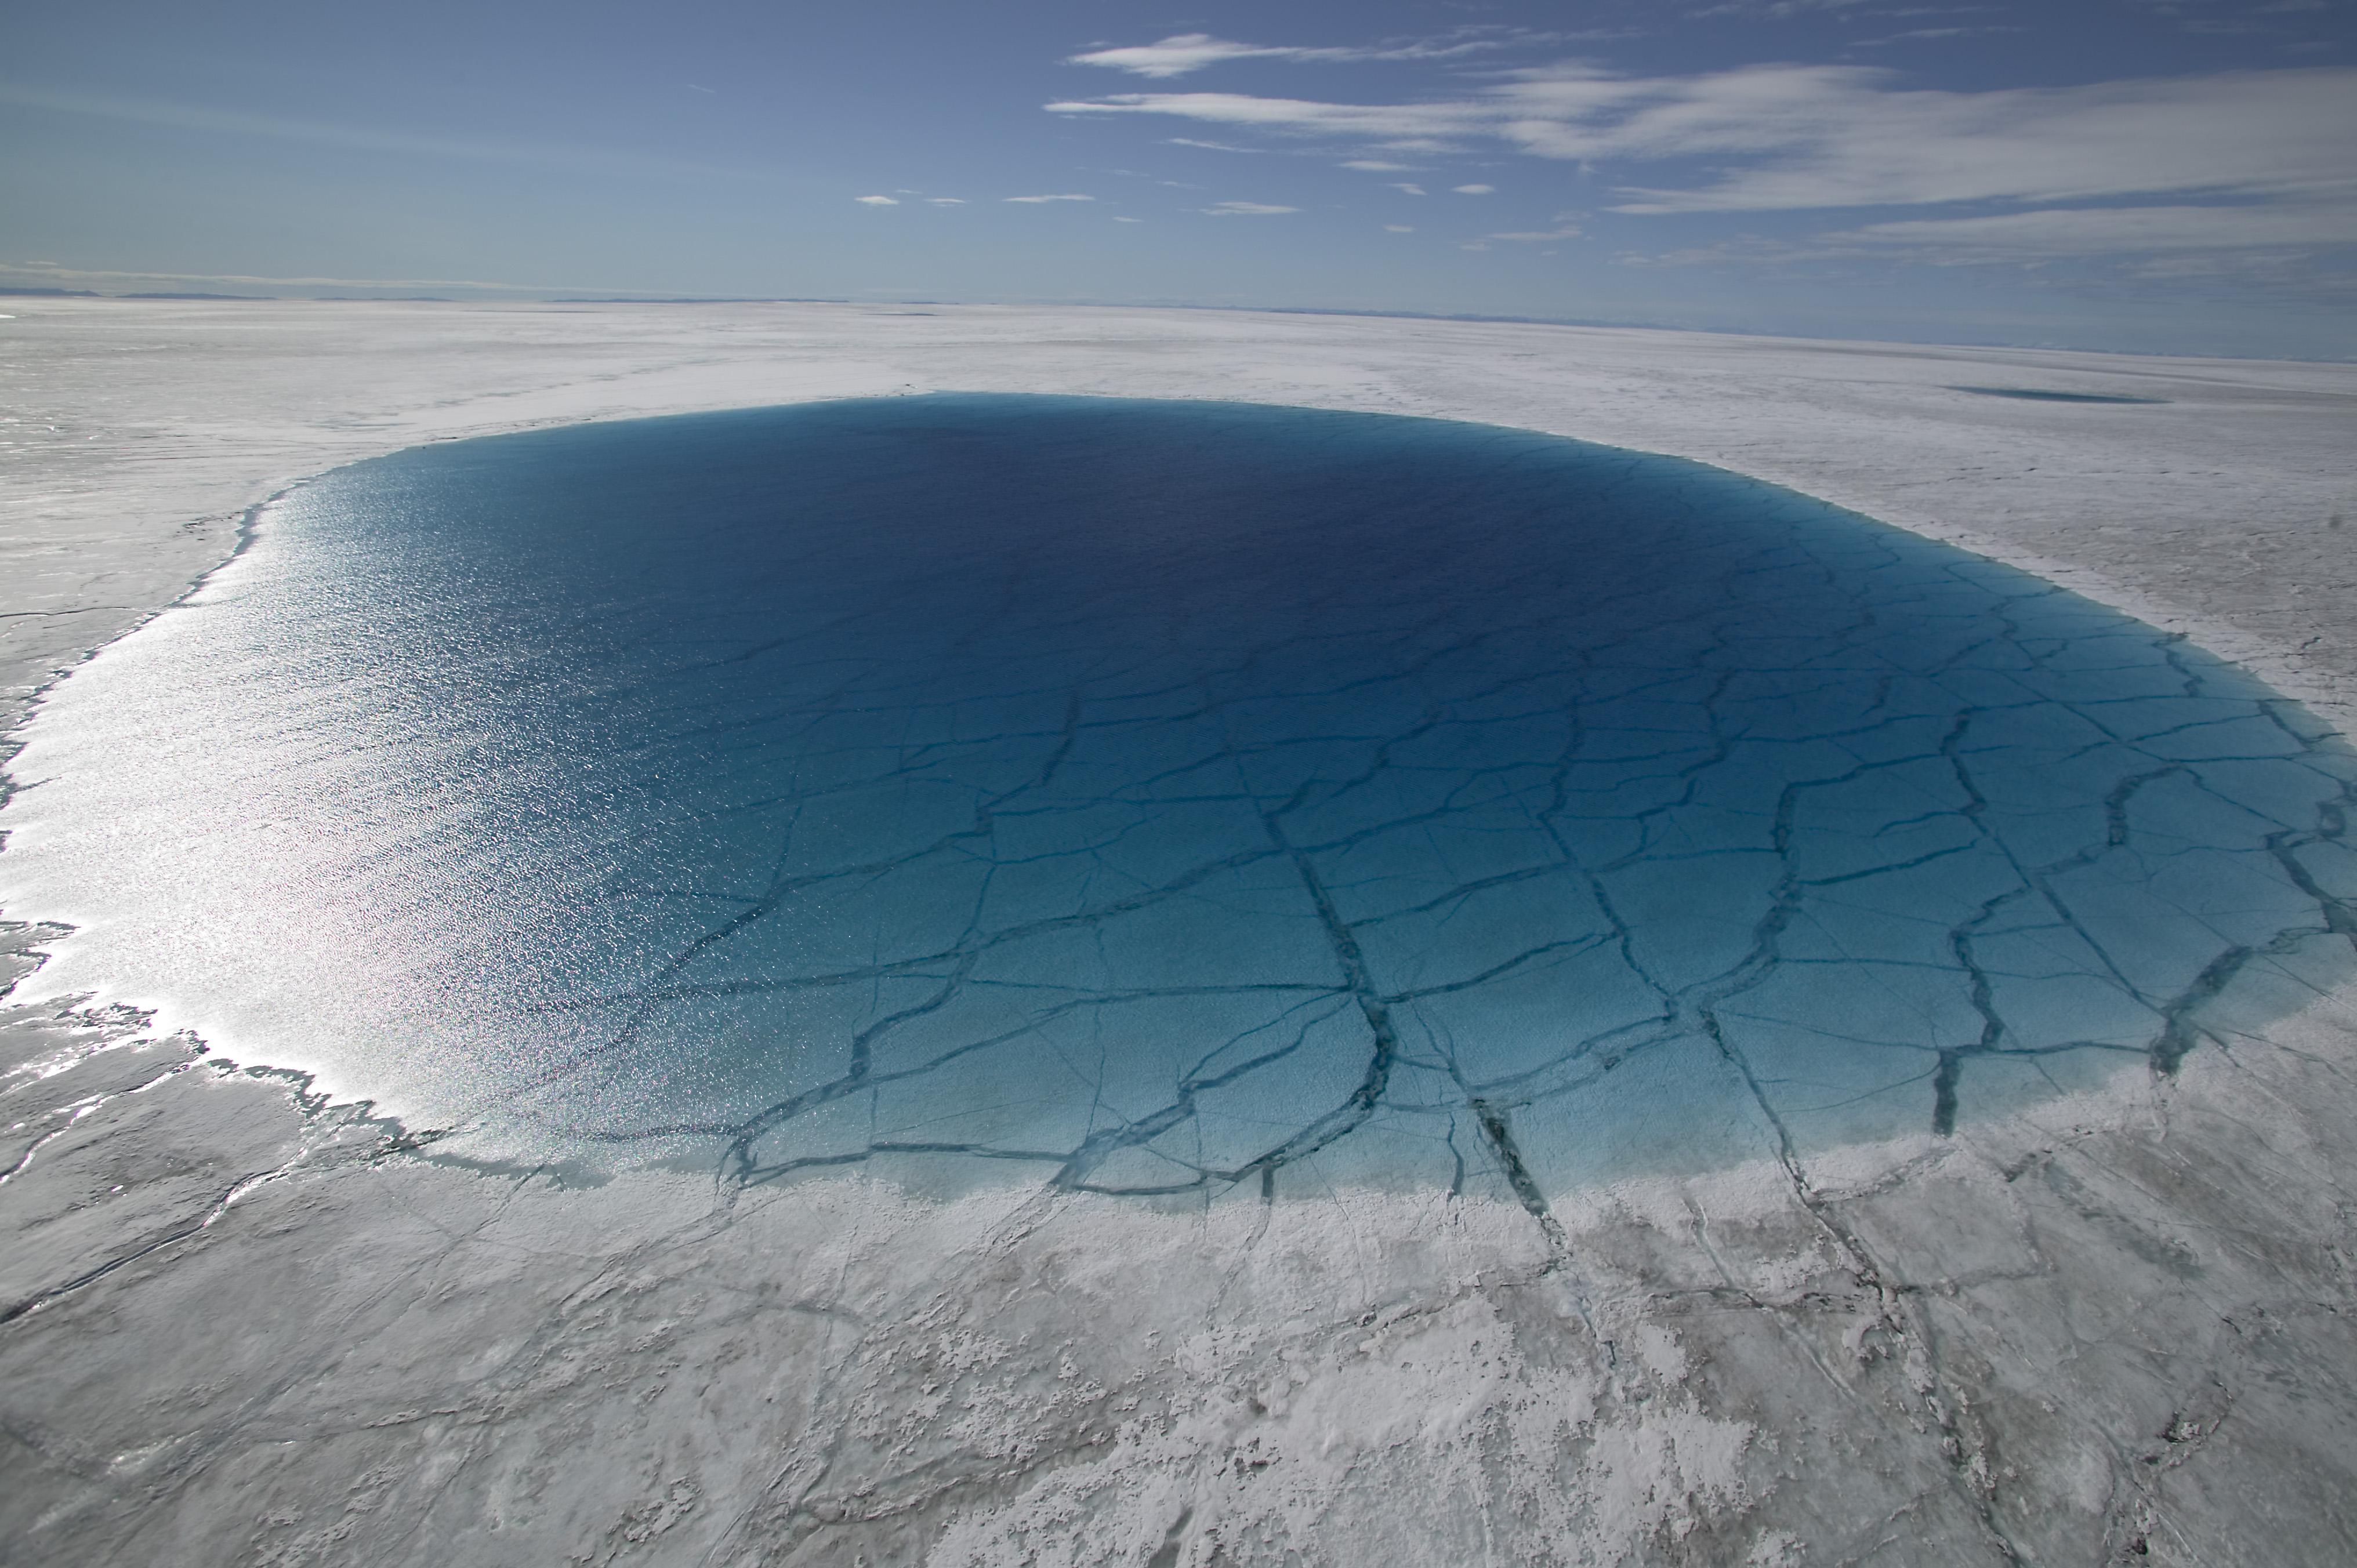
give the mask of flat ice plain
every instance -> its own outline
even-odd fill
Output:
[[[649,1169],[614,1175],[425,1156],[412,1133],[273,1075],[224,1070],[131,1018],[19,1002],[8,1025],[0,1219],[0,1530],[28,1562],[1243,1562],[2316,1563],[2351,1556],[2357,1355],[2348,1259],[2352,1015],[2345,987],[2295,964],[2260,1013],[2204,1019],[2170,1072],[2137,1070],[1953,1124],[1792,1134],[1759,1096],[1742,1149],[1702,1172],[1586,1171],[1403,1188],[1312,1160],[1276,1203],[1190,1188],[1156,1202],[1035,1183],[940,1199],[864,1173],[748,1187]],[[8,633],[20,692],[171,599],[225,553],[236,515],[307,471],[436,438],[630,414],[931,390],[1221,399],[1469,419],[1702,458],[1981,550],[2235,659],[2328,723],[2348,723],[2349,436],[2357,373],[2340,369],[1217,313],[760,307],[212,306],[22,302],[0,331],[16,409]],[[1987,388],[2153,400],[2128,403],[1981,395]],[[22,955],[59,935],[18,927]]]

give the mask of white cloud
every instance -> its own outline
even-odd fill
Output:
[[[1501,145],[1534,156],[1583,163],[1706,160],[1714,172],[1693,185],[1623,188],[1620,210],[1635,213],[1782,210],[1999,200],[2040,204],[2170,194],[2302,200],[2346,186],[2357,112],[2357,69],[2328,67],[1971,92],[1910,89],[1881,69],[1822,65],[1766,66],[1684,77],[1627,77],[1574,65],[1511,72],[1496,84],[1457,98],[1394,104],[1353,104],[1223,93],[1130,93],[1048,105],[1057,113],[1164,115],[1293,136],[1454,146]]]
[[[1115,215],[1112,220],[1122,223],[1142,223],[1144,220],[1132,216]]]
[[[1409,233],[1415,231],[1414,226],[1393,224],[1384,226],[1385,231],[1394,233]]]
[[[1375,172],[1407,172],[1415,166],[1385,161],[1362,158],[1346,160],[1339,166],[1355,170]]]
[[[1089,202],[1096,199],[1093,196],[1082,194],[1047,194],[1017,196],[1006,198],[1006,201],[1021,204],[1039,204],[1062,202]]]
[[[1198,33],[1172,36],[1154,44],[1098,48],[1068,58],[1067,63],[1106,67],[1153,79],[1172,79],[1214,64],[1239,59],[1337,62],[1449,59],[1548,37],[1517,32],[1497,37],[1495,29],[1482,29],[1493,36],[1397,42],[1373,46],[1310,48],[1254,46]]]
[[[1218,202],[1201,210],[1213,216],[1264,216],[1293,213],[1300,210],[1296,207],[1238,200]]]
[[[1227,144],[1185,137],[1171,137],[1166,139],[1167,145],[1171,145],[1232,153],[1258,155],[1268,149],[1244,147]]]
[[[896,197],[876,194],[860,196],[854,199],[856,202],[873,207],[892,207],[899,204]]]
[[[1475,183],[1452,187],[1454,193],[1470,195],[1484,195],[1495,193],[1496,188],[1487,184]]]
[[[1394,182],[1392,188],[1410,196],[1422,197],[1428,193],[1421,186],[1411,182]]]
[[[944,206],[967,204],[964,199],[936,197],[928,199],[928,204]]]
[[[1206,34],[1175,35],[1152,45],[1104,48],[1067,58],[1067,63],[1107,67],[1154,79],[1174,78],[1214,63],[1238,59],[1286,57],[1289,50],[1264,48],[1220,39]]]

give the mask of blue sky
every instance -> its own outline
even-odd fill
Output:
[[[0,70],[0,284],[102,290],[470,295],[652,295],[1231,305],[1537,317],[1815,335],[2314,357],[2357,356],[2357,0],[1744,0],[1155,5],[422,4],[383,7],[86,2],[18,13]]]

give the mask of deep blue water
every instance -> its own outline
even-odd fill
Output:
[[[1694,464],[1485,426],[1236,405],[948,395],[593,425],[421,448],[333,472],[274,507],[239,563],[60,688],[33,728],[0,881],[13,911],[75,919],[47,978],[159,1007],[246,1059],[303,1066],[477,1152],[708,1159],[749,1180],[858,1163],[949,1187],[997,1176],[1130,1190],[1429,1181],[1506,1192],[1956,1126],[2119,1071],[2165,1070],[2347,975],[2357,868],[2341,836],[2357,757],[2244,672],[2044,582],[1789,492]]]

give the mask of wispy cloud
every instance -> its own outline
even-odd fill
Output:
[[[1006,197],[1005,201],[1020,204],[1039,204],[1063,202],[1089,202],[1096,199],[1092,195],[1080,194],[1045,194]]]
[[[2357,125],[2357,70],[2325,70],[2234,72],[2214,76],[1969,93],[1889,90],[1875,73],[1827,73],[1822,104],[1792,102],[1788,83],[1760,76],[1760,98],[1720,94],[1633,113],[1612,138],[1640,154],[1753,152],[1760,161],[1700,188],[1632,192],[1629,211],[1733,211],[2001,200],[2044,203],[2183,192],[2274,197],[2342,185],[2350,178],[2346,150]]]
[[[1410,233],[1415,231],[1414,226],[1408,225],[1390,224],[1384,226],[1385,231],[1394,233]]]
[[[711,165],[624,151],[521,143],[493,138],[429,135],[145,100],[135,101],[53,91],[0,81],[0,102],[36,110],[209,134],[261,137],[359,152],[565,167],[597,173],[671,176],[730,172]]]
[[[927,198],[929,204],[940,206],[963,205],[967,204],[964,199],[942,197]]]
[[[1049,113],[1071,114],[1149,114],[1177,116],[1211,124],[1299,134],[1373,139],[1404,138],[1451,138],[1492,133],[1502,114],[1478,102],[1378,105],[1357,105],[1233,93],[1230,92],[1120,93],[1098,99],[1054,102],[1045,106]]]
[[[1361,158],[1346,160],[1340,166],[1355,170],[1375,172],[1408,172],[1414,166],[1382,160]]]
[[[1928,250],[1947,256],[2012,260],[2178,251],[2357,246],[2357,194],[2348,200],[2300,205],[2167,205],[2051,209],[1972,218],[1898,220],[1870,224],[1825,235],[1824,242]]]
[[[1700,18],[1727,16],[1756,16],[1780,20],[1814,14],[1857,10],[1862,6],[1878,5],[1879,0],[1721,0],[1721,2],[1697,9],[1694,14]]]
[[[2248,0],[2136,0],[2138,7],[2172,21],[2183,32],[2206,36],[2271,35],[2280,37],[2333,8],[2326,0],[2277,0],[2269,4],[2253,4]]]
[[[1293,213],[1300,210],[1296,207],[1240,200],[1221,201],[1200,210],[1214,216],[1269,216]]]
[[[1200,33],[1177,35],[1148,45],[1101,48],[1069,57],[1067,63],[1105,67],[1152,79],[1173,79],[1212,65],[1244,59],[1265,59],[1298,62],[1348,62],[1448,59],[1535,41],[1555,39],[1559,35],[1525,33],[1518,29],[1474,29],[1437,39],[1397,40],[1371,46],[1343,47],[1273,47],[1246,44]]]
[[[1166,145],[1185,146],[1232,153],[1250,154],[1256,155],[1265,152],[1269,149],[1245,147],[1228,144],[1186,137],[1166,137]]]
[[[2018,33],[2028,30],[2023,27],[2009,25],[1984,25],[1913,28],[1875,38],[1858,40],[1850,47],[1859,48],[1882,48],[1907,42],[1925,42],[1973,36]]]
[[[878,194],[860,195],[853,199],[856,202],[873,207],[894,207],[900,204],[895,197]]]
[[[1578,215],[1574,213],[1557,213],[1553,220],[1554,227],[1544,230],[1491,233],[1487,239],[1514,242],[1541,242],[1582,237],[1583,231],[1573,220]]]
[[[46,286],[114,288],[142,285],[197,284],[247,288],[393,290],[447,289],[511,294],[625,294],[636,292],[615,285],[565,285],[446,278],[359,278],[311,275],[294,276],[78,268],[44,261],[0,262],[0,276],[37,278]]]
[[[1895,261],[1948,267],[1990,265],[2029,272],[2066,287],[2147,288],[2176,297],[2218,291],[2247,296],[2252,292],[2339,305],[2357,299],[2357,272],[2328,259],[2357,241],[2357,209],[2340,214],[2275,212],[2248,226],[2221,226],[2216,207],[2049,210],[1992,219],[1904,221],[1820,234],[1798,242],[1749,234],[1657,253],[1624,252],[1615,258],[1620,264],[1642,267],[1859,265]]]
[[[1427,195],[1427,191],[1420,185],[1413,182],[1393,182],[1391,188],[1411,196],[1421,197]]]
[[[1496,187],[1488,184],[1475,183],[1452,187],[1453,193],[1469,195],[1481,195],[1495,194]]]

